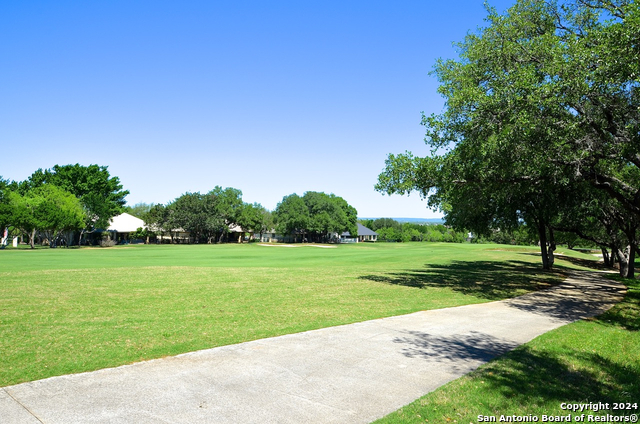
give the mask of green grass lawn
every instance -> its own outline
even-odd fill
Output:
[[[409,243],[405,244],[379,243],[374,244],[340,245],[335,248],[232,245],[133,246],[129,247],[64,249],[6,249],[0,253],[0,386],[65,374],[86,371],[244,341],[423,310],[503,299],[548,286],[561,280],[563,266],[575,267],[577,263],[559,260],[556,272],[543,272],[534,248],[505,248],[495,245]],[[572,256],[584,261],[593,257],[573,252]]]
[[[400,423],[472,423],[485,422],[478,417],[495,417],[498,423],[502,415],[533,416],[542,420],[543,416],[592,415],[637,416],[640,412],[640,281],[620,280],[629,287],[625,299],[605,314],[590,320],[577,322],[544,334],[509,353],[494,360],[475,371],[444,386],[375,423],[381,424]],[[610,409],[575,412],[561,408],[562,403],[583,404],[590,402],[608,404]],[[614,404],[621,404],[631,409],[614,409]],[[586,416],[583,422],[591,422]]]

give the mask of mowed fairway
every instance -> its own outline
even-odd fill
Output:
[[[196,245],[66,249],[0,250],[0,387],[50,376],[87,371],[239,342],[424,310],[503,299],[548,286],[563,279],[562,267],[571,263],[559,260],[556,272],[541,272],[540,260],[533,248],[509,248],[493,245],[411,243],[404,244],[373,244],[341,245],[334,248],[245,245]],[[586,260],[589,256],[571,253]]]

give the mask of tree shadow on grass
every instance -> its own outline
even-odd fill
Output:
[[[598,321],[605,324],[617,326],[629,331],[640,331],[640,281],[636,280],[630,281],[619,278],[618,280],[627,286],[627,291],[624,300],[619,303],[613,308],[597,318]]]
[[[555,254],[556,265],[561,261],[565,261],[577,266],[580,266],[589,269],[601,271],[611,271],[615,269],[611,267],[605,266],[604,262],[593,259],[578,258],[570,256],[566,256],[563,254]],[[524,255],[535,256],[540,258],[540,253],[520,253]]]
[[[481,369],[476,376],[489,385],[500,391],[503,397],[510,400],[514,398],[523,405],[552,403],[548,406],[557,407],[564,402],[571,403],[598,402],[613,404],[615,402],[636,402],[640,397],[640,374],[636,368],[610,360],[594,352],[587,352],[569,349],[560,353],[539,351],[524,346],[509,353],[499,361]],[[567,363],[578,363],[580,366],[568,366]],[[500,405],[493,405],[498,410],[502,409]]]
[[[531,291],[547,288],[562,281],[565,277],[561,270],[543,271],[540,265],[522,261],[513,260],[496,262],[486,261],[454,261],[445,265],[426,264],[423,269],[417,269],[400,272],[395,272],[379,275],[365,275],[358,278],[388,284],[424,289],[429,288],[447,288],[465,294],[488,300],[500,300],[513,297]]]
[[[483,399],[481,403],[474,405],[473,412],[474,416],[479,413],[493,415],[508,414],[531,407],[541,409],[546,413],[556,411],[564,415],[572,412],[560,410],[560,403],[578,403],[599,402],[612,404],[616,402],[637,402],[640,397],[640,371],[637,365],[615,361],[598,353],[575,349],[569,345],[552,345],[553,350],[530,347],[525,345],[508,352],[497,361],[490,363],[469,375],[472,379],[466,381],[460,389],[462,393],[470,393],[469,399]],[[412,332],[394,342],[407,345],[403,352],[406,356],[441,362],[445,366],[453,364],[455,369],[465,371],[466,367],[477,365],[477,361],[487,361],[514,348],[512,343],[478,332],[463,336],[457,335],[449,337],[435,336],[426,333]],[[457,396],[447,397],[449,405],[438,405],[444,409],[456,409],[460,400]],[[624,411],[610,411],[616,415],[625,415]],[[460,417],[462,422],[473,417]],[[600,415],[608,411],[597,411]],[[486,398],[483,393],[490,393]]]
[[[403,354],[408,357],[440,362],[445,366],[453,364],[455,369],[477,366],[477,361],[485,362],[506,353],[499,361],[493,362],[470,375],[476,383],[481,380],[485,389],[498,391],[501,395],[492,402],[508,399],[506,405],[486,404],[496,413],[503,414],[509,404],[518,403],[524,406],[535,404],[557,409],[562,402],[574,403],[595,402],[611,403],[618,402],[636,402],[640,397],[640,371],[637,365],[616,362],[597,353],[575,349],[569,345],[553,345],[553,351],[525,346],[515,348],[515,343],[479,332],[472,332],[466,335],[439,336],[421,332],[407,332],[405,336],[396,338],[394,342],[404,345]]]

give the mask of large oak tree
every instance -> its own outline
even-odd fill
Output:
[[[481,231],[526,222],[539,230],[544,268],[552,266],[552,257],[545,251],[547,244],[553,249],[553,228],[572,229],[571,212],[601,200],[602,208],[592,208],[590,232],[602,234],[605,223],[614,223],[609,234],[616,234],[616,248],[624,263],[621,272],[628,277],[634,276],[633,261],[638,242],[638,223],[640,216],[640,16],[638,4],[628,0],[578,0],[561,3],[538,0],[520,0],[502,16],[489,8],[488,26],[467,36],[459,46],[459,60],[438,60],[434,72],[441,84],[439,90],[446,100],[444,113],[423,117],[427,143],[432,149],[432,155],[421,159],[410,154],[390,155],[376,188],[385,193],[406,193],[415,189],[429,199],[429,205],[443,209],[448,223]]]

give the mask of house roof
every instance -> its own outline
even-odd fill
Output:
[[[244,230],[239,225],[233,224],[228,226],[229,232],[244,232]]]
[[[378,234],[370,229],[359,223],[357,223],[357,226],[358,236],[377,236]],[[350,236],[350,232],[345,232],[341,234],[343,235],[341,236]]]
[[[374,231],[370,229],[359,223],[357,223],[358,231],[358,235],[369,236],[376,236],[379,234]]]
[[[127,213],[123,213],[119,215],[112,218],[109,222],[110,226],[106,229],[109,231],[114,231],[122,233],[134,232],[139,228],[145,228],[146,226],[143,220],[131,215]]]

